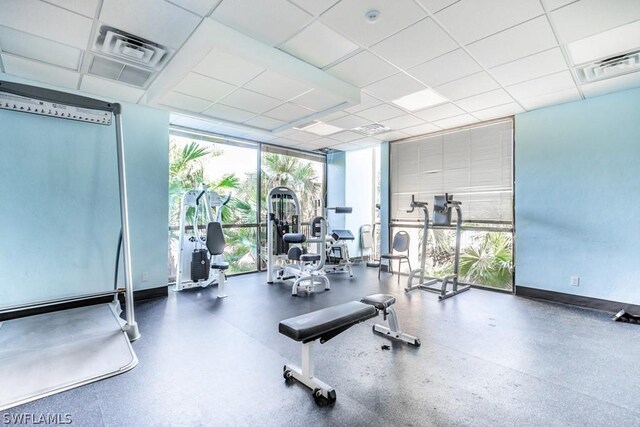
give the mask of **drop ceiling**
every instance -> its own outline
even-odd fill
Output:
[[[640,86],[640,71],[588,83],[581,82],[576,67],[640,48],[640,0],[304,0],[3,0],[0,16],[0,72],[107,98],[168,109],[174,125],[310,150],[328,147],[343,151],[368,147],[383,141],[402,139]],[[142,88],[89,74],[96,34],[105,25],[164,46],[172,53],[167,65]],[[394,102],[416,93],[436,94],[446,98],[438,105]],[[370,137],[354,129],[376,123],[391,130]],[[372,10],[379,12],[376,22],[370,22],[365,15]],[[314,121],[319,124],[300,130],[293,127]]]

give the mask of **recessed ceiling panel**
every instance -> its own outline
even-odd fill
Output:
[[[273,71],[269,70],[260,75],[244,86],[246,88],[283,101],[296,97],[312,89],[312,87],[305,84],[282,75]]]
[[[396,117],[406,114],[404,111],[391,105],[387,104],[382,104],[372,108],[361,111],[356,114],[372,122],[377,122]]]
[[[286,122],[262,116],[256,116],[244,122],[244,124],[263,129],[271,131],[282,126],[286,124]]]
[[[301,30],[313,17],[300,8],[285,0],[270,0],[266,1],[244,0],[225,0],[216,9],[212,15],[213,19],[268,45],[273,46],[279,45]]]
[[[423,110],[419,112],[414,113],[415,115],[424,119],[430,122],[436,121],[442,119],[459,115],[464,114],[464,111],[453,104],[450,103],[439,106]]]
[[[222,99],[219,103],[259,114],[276,107],[282,103],[282,101],[244,89],[239,89]]]
[[[435,86],[446,83],[477,72],[482,69],[464,50],[458,49],[410,69],[407,72],[428,86]]]
[[[365,2],[361,0],[343,0],[322,15],[320,19],[329,26],[364,47],[370,46],[398,31],[426,17],[426,13],[412,0],[369,0]],[[373,23],[367,19],[366,13],[373,10],[379,12],[379,18]]]
[[[249,119],[256,114],[250,112],[220,104],[215,104],[203,112],[203,114],[227,121],[240,123]]]
[[[410,136],[414,136],[423,135],[436,132],[442,129],[437,126],[429,123],[424,124],[406,128],[402,129],[402,132],[406,133]]]
[[[485,0],[481,1],[473,0],[462,0],[434,15],[447,28],[455,39],[465,45],[528,20],[544,13],[539,0]]]
[[[441,120],[434,122],[435,125],[440,127],[446,129],[457,127],[479,122],[479,120],[473,116],[469,114],[465,114],[453,117]]]
[[[360,88],[368,85],[398,72],[398,69],[372,54],[368,51],[363,51],[328,69],[329,73],[339,78]]]
[[[0,49],[4,52],[44,62],[66,68],[74,71],[78,71],[82,51],[77,48],[69,46],[50,40],[12,29],[6,27],[0,26]]]
[[[357,45],[334,31],[319,21],[316,21],[307,27],[279,47],[284,51],[317,67],[322,68],[334,62],[352,52],[358,49]]]
[[[200,113],[206,109],[211,105],[211,102],[198,98],[176,92],[169,92],[159,100],[159,103],[166,106],[197,113]]]
[[[505,86],[529,80],[561,71],[567,69],[567,65],[563,55],[559,48],[555,48],[520,59],[491,69],[490,72],[501,84]]]
[[[417,81],[404,73],[399,73],[395,75],[365,87],[363,90],[373,96],[383,100],[390,101],[415,92],[425,89],[425,87]]]
[[[393,35],[370,48],[370,50],[401,68],[408,68],[427,61],[457,48],[457,43],[451,39],[432,19],[427,18]]]
[[[498,83],[488,74],[485,72],[481,72],[437,87],[434,89],[451,100],[456,100],[468,97],[495,89],[499,87]]]
[[[294,98],[291,102],[311,109],[317,111],[322,111],[343,103],[345,101],[332,94],[326,92],[315,90],[311,90],[298,97]]]
[[[5,72],[12,75],[54,85],[66,88],[76,89],[79,81],[80,75],[79,73],[57,67],[11,55],[6,53],[2,53],[1,57]]]
[[[506,87],[507,91],[518,100],[547,94],[562,91],[560,90],[575,88],[575,84],[569,71],[563,71],[558,73],[532,80]]]
[[[425,121],[411,115],[403,115],[395,118],[384,120],[380,123],[394,130],[403,130],[407,128],[413,127],[425,124]]]
[[[195,72],[238,86],[245,84],[265,70],[265,68],[237,56],[225,52],[219,49],[213,49],[210,53],[206,55],[194,69]]]
[[[554,11],[550,15],[561,42],[567,43],[587,37],[640,19],[640,0],[581,0]]]
[[[498,89],[463,99],[456,102],[458,106],[469,112],[472,112],[513,102],[513,98],[506,93],[503,89]]]
[[[315,112],[311,110],[291,103],[286,103],[263,114],[264,116],[287,122],[291,122],[302,118],[310,115]]]
[[[80,90],[101,96],[108,100],[115,100],[133,103],[137,103],[145,92],[143,90],[134,88],[126,85],[116,83],[111,81],[88,75],[83,75]]]
[[[214,102],[227,95],[236,89],[236,87],[232,85],[195,73],[189,73],[179,84],[175,86],[173,90],[182,93]]]
[[[472,44],[467,47],[470,53],[481,63],[487,67],[492,67],[512,61],[523,57],[555,47],[557,44],[556,38],[546,17],[542,16],[484,39]]]
[[[9,0],[2,0],[0,15],[0,24],[12,28],[41,37],[50,39],[68,45],[83,49],[87,46],[90,37],[93,21],[90,19],[49,4],[39,1]]]

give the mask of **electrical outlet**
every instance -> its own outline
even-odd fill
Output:
[[[570,283],[573,286],[579,286],[580,284],[580,277],[578,276],[571,276]]]
[[[141,277],[141,281],[143,282],[147,282],[149,280],[148,273],[149,272],[142,272]]]

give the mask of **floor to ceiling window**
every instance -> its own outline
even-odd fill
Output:
[[[297,193],[301,203],[301,221],[306,225],[314,213],[313,202],[317,200],[324,201],[325,165],[325,156],[291,150],[199,132],[194,132],[181,128],[171,130],[170,141],[170,185],[169,192],[170,202],[169,225],[169,282],[175,281],[177,267],[180,206],[181,197],[187,191],[201,187],[203,183],[223,197],[231,193],[231,199],[222,211],[222,221],[226,242],[225,259],[230,265],[230,274],[262,270],[264,265],[259,248],[265,245],[264,236],[259,239],[259,230],[265,231],[266,206],[265,201],[269,189],[277,185],[289,186]],[[188,213],[187,233],[194,233],[192,208]],[[199,233],[203,233],[206,226],[204,221],[198,220]]]
[[[390,184],[391,188],[391,236],[401,230],[407,231],[411,237],[410,260],[415,269],[419,264],[423,222],[420,209],[411,214],[407,213],[413,195],[419,200],[428,202],[431,215],[433,213],[433,196],[448,193],[454,195],[454,199],[462,202],[463,225],[460,262],[460,281],[482,286],[511,291],[513,283],[513,120],[503,120],[463,129],[391,144]],[[430,227],[427,243],[427,272],[433,277],[441,277],[452,272],[455,241],[454,227]]]

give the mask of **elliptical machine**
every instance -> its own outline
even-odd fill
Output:
[[[227,296],[224,289],[226,278],[224,271],[228,268],[228,264],[224,262],[222,251],[224,247],[224,238],[220,224],[222,213],[222,208],[230,201],[231,192],[224,199],[216,192],[210,189],[203,183],[199,189],[185,192],[181,198],[180,215],[179,249],[176,281],[173,290],[177,291],[197,287],[205,287],[218,283],[218,297],[223,298]],[[201,209],[205,211],[204,216],[207,226],[207,237],[202,237],[199,228],[199,217]],[[194,208],[194,213],[191,219],[193,228],[193,235],[187,238],[187,216],[189,208]],[[215,240],[216,246],[215,253],[211,253],[210,249]],[[209,274],[212,269],[214,274]],[[215,228],[212,224],[218,224]]]
[[[292,289],[292,296],[297,296],[299,289],[314,293],[316,284],[323,284],[325,290],[330,290],[330,283],[324,272],[324,268],[326,257],[326,221],[324,217],[316,216],[310,223],[310,237],[299,232],[300,205],[297,196],[294,191],[286,187],[275,187],[269,191],[267,198],[268,211],[267,226],[267,283],[272,284],[277,281],[293,280]],[[302,245],[306,243],[316,243],[316,253],[306,253],[306,249]]]
[[[454,208],[457,214],[456,229],[456,238],[453,274],[446,276],[442,279],[425,276],[425,263],[426,259],[429,221],[428,202],[415,201],[415,195],[412,195],[411,208],[408,213],[414,212],[415,208],[421,208],[424,213],[424,220],[423,235],[421,247],[422,254],[421,261],[421,268],[416,270],[411,271],[405,292],[409,292],[415,289],[421,289],[439,294],[439,301],[449,298],[466,291],[470,289],[470,285],[459,285],[458,281],[462,217],[461,208],[461,201],[453,201],[453,195],[446,194],[443,196],[434,196],[433,226],[451,226],[451,212]],[[412,284],[413,280],[419,275],[420,279],[418,283]],[[451,290],[446,286],[451,283]]]

